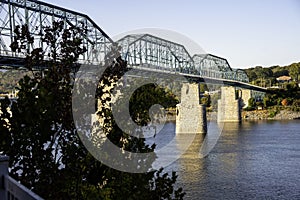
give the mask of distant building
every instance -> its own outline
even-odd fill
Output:
[[[292,80],[293,79],[289,76],[281,76],[275,79],[279,82],[288,82]]]

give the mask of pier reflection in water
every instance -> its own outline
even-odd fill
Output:
[[[183,187],[187,194],[185,199],[300,199],[300,139],[300,122],[296,120],[294,121],[264,121],[236,123],[225,123],[223,129],[222,133],[216,145],[206,157],[202,158],[199,153],[204,137],[200,134],[195,135],[194,141],[184,154],[176,161],[164,169],[167,171],[176,171],[179,175],[177,185]],[[164,138],[170,138],[175,137],[175,124],[170,123],[166,126],[156,142],[166,143]]]

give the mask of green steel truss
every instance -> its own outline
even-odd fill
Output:
[[[26,49],[31,50],[40,47],[47,51],[47,49],[43,48],[43,44],[40,39],[44,28],[51,26],[54,21],[63,21],[65,26],[65,27],[76,26],[80,26],[85,28],[85,33],[81,36],[84,40],[83,45],[87,48],[87,52],[80,58],[81,62],[96,64],[100,64],[103,60],[106,53],[110,47],[109,47],[113,41],[109,37],[99,26],[86,15],[42,2],[34,0],[0,0],[0,54],[1,52],[0,64],[4,65],[14,59],[16,64],[19,58],[26,56],[24,54],[12,52],[9,47],[14,38],[14,31],[17,26],[27,24],[31,34],[35,39],[35,43],[32,45],[27,45]]]
[[[128,35],[117,41],[117,43],[121,48],[121,54],[125,60],[127,60],[129,67],[136,67],[149,68],[155,70],[165,70],[171,72],[179,72],[192,73],[192,69],[194,65],[194,61],[187,51],[183,45],[179,44],[154,36],[148,34],[144,34],[138,35]]]
[[[223,58],[210,54],[198,54],[191,56],[183,45],[179,44],[148,34],[130,34],[118,40],[117,43],[121,48],[121,54],[123,59],[127,61],[128,65],[132,68],[138,68],[150,70],[158,70],[170,73],[178,73],[195,76],[212,78],[233,80],[245,82],[249,82],[247,75],[244,71],[240,69],[236,70],[231,68],[227,60]]]
[[[0,66],[9,66],[15,68],[22,67],[25,55],[22,53],[11,52],[9,45],[14,41],[14,31],[17,26],[27,24],[31,34],[35,39],[34,44],[25,46],[24,49],[31,50],[35,48],[42,48],[45,52],[49,51],[45,46],[41,40],[41,36],[45,27],[51,26],[54,21],[63,21],[65,27],[80,26],[84,28],[84,33],[82,34],[83,44],[87,49],[86,53],[80,57],[79,63],[91,64],[96,65],[103,64],[105,56],[115,43],[99,26],[86,15],[49,4],[35,0],[0,0]],[[183,45],[170,41],[148,34],[129,34],[116,42],[120,47],[122,56],[127,62],[129,67],[134,68],[140,68],[144,70],[154,70],[163,72],[203,78],[207,77],[217,79],[223,79],[250,82],[244,70],[233,70],[230,66],[226,59],[209,54],[197,54],[192,57]]]

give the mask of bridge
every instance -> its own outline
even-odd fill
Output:
[[[6,69],[13,68],[15,69],[23,67],[26,55],[24,52],[13,52],[9,46],[14,40],[15,35],[14,31],[16,27],[26,24],[31,34],[34,38],[34,43],[22,47],[29,52],[35,48],[42,48],[46,54],[50,51],[41,40],[44,28],[52,26],[53,22],[63,21],[65,27],[75,27],[82,26],[86,30],[82,33],[83,45],[88,49],[79,59],[80,63],[95,65],[99,65],[103,64],[104,58],[113,45],[120,45],[123,59],[127,61],[130,68],[138,68],[144,70],[160,71],[162,73],[175,73],[178,75],[184,76],[195,81],[202,82],[211,80],[216,83],[221,82],[225,84],[265,92],[265,88],[260,87],[249,84],[249,80],[245,72],[240,69],[232,69],[226,59],[210,54],[197,54],[192,56],[183,45],[150,34],[128,35],[115,42],[91,19],[87,15],[43,2],[35,0],[0,0],[0,67]],[[41,68],[44,66],[36,66]]]
[[[41,39],[45,28],[52,26],[53,22],[62,21],[65,28],[70,27],[84,27],[82,34],[83,45],[88,49],[79,59],[78,63],[93,65],[103,67],[105,57],[112,47],[119,46],[122,58],[127,61],[129,68],[169,75],[173,75],[185,77],[189,82],[200,83],[202,82],[225,85],[247,90],[266,92],[266,88],[261,87],[249,84],[249,79],[244,70],[231,68],[227,60],[223,58],[210,54],[199,54],[191,55],[187,50],[184,45],[146,33],[142,34],[133,34],[125,36],[117,41],[113,41],[91,18],[84,14],[39,1],[35,0],[0,0],[0,68],[9,69],[19,69],[24,66],[26,54],[36,48],[42,48],[46,55],[50,50]],[[26,24],[30,33],[34,38],[34,43],[21,46],[26,51],[20,52],[13,52],[10,47],[15,38],[14,29]],[[43,69],[44,66],[34,66],[38,69]],[[49,59],[45,56],[45,60]]]
[[[267,92],[266,88],[253,85],[249,83],[249,78],[243,69],[232,69],[227,60],[224,58],[210,54],[199,54],[191,55],[187,50],[184,45],[146,33],[142,34],[133,34],[125,36],[117,41],[113,41],[91,18],[84,14],[39,1],[35,0],[0,0],[0,68],[9,69],[19,69],[23,67],[25,62],[26,53],[36,48],[42,48],[46,55],[50,50],[41,39],[45,28],[52,26],[53,22],[62,21],[65,28],[81,26],[85,28],[82,34],[83,45],[88,49],[79,59],[79,63],[92,65],[103,68],[105,56],[114,47],[119,46],[122,59],[126,60],[129,68],[147,72],[153,72],[170,76],[172,75],[184,77],[191,83],[208,83],[225,85],[234,89],[222,98],[235,97],[229,101],[237,99],[235,92],[236,88],[241,91],[240,97],[251,97],[251,91]],[[10,48],[10,44],[14,41],[15,37],[14,29],[26,24],[30,33],[34,38],[34,43],[21,46],[26,51],[20,52],[13,52]],[[43,66],[34,66],[38,69],[43,69]],[[49,59],[45,56],[45,60]],[[247,102],[246,98],[243,102]],[[226,93],[224,89],[223,93]]]
[[[91,18],[84,14],[39,1],[35,0],[0,0],[0,68],[5,69],[19,69],[24,68],[26,53],[36,48],[42,48],[46,55],[50,51],[41,39],[45,28],[52,26],[53,22],[62,21],[65,28],[70,27],[84,27],[84,31],[81,36],[83,40],[83,45],[88,49],[79,59],[79,63],[103,67],[105,57],[112,47],[119,46],[122,58],[126,60],[129,68],[147,72],[159,73],[168,76],[174,75],[184,77],[189,81],[183,84],[181,94],[181,103],[177,106],[176,127],[177,134],[194,132],[206,133],[207,129],[206,118],[206,111],[205,106],[199,104],[199,83],[205,83],[220,84],[224,86],[221,89],[221,98],[218,103],[218,121],[222,122],[231,121],[237,122],[241,121],[241,99],[247,102],[250,97],[252,91],[267,92],[265,88],[260,87],[250,84],[247,74],[242,69],[233,69],[225,58],[209,54],[199,54],[191,55],[187,50],[184,45],[146,33],[142,34],[133,34],[125,36],[117,41],[113,41]],[[30,33],[34,38],[34,43],[22,46],[22,49],[28,50],[23,52],[13,52],[9,45],[14,41],[15,35],[14,30],[25,24],[27,25]],[[4,185],[0,190],[0,194],[10,194],[3,192]],[[39,70],[44,69],[43,66],[35,66]],[[45,56],[45,60],[49,59]]]

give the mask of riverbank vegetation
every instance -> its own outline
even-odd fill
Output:
[[[255,100],[251,98],[248,103],[248,108],[245,110],[253,110],[258,108],[258,107],[271,110],[273,111],[269,114],[274,117],[279,111],[285,109],[293,111],[300,111],[300,91],[298,79],[300,70],[300,66],[299,63],[295,63],[285,67],[280,67],[262,68],[258,67],[246,70],[252,82],[258,85],[261,85],[261,80],[265,80],[266,82],[270,82],[269,92],[265,95],[262,101],[255,102]],[[276,80],[276,77],[282,75],[290,76],[294,78],[289,81],[280,81]]]
[[[266,87],[270,90],[264,97],[264,98],[258,101],[252,98],[248,102],[248,106],[244,111],[251,111],[259,109],[263,109],[268,111],[268,117],[273,118],[283,110],[298,112],[300,112],[300,90],[299,85],[300,63],[294,63],[287,66],[273,66],[268,68],[264,68],[260,66],[255,67],[251,68],[245,70],[248,76],[251,83],[259,86]]]

